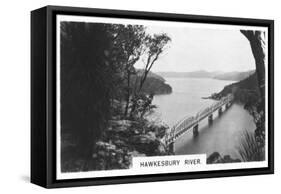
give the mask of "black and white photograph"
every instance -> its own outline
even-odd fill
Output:
[[[268,28],[259,26],[247,26],[148,20],[58,15],[56,24],[57,54],[56,85],[57,125],[57,179],[102,177],[164,173],[256,168],[268,167]]]
[[[140,1],[123,0],[81,1],[57,0],[9,0],[1,3],[1,63],[0,67],[1,101],[1,131],[0,152],[1,182],[0,193],[38,194],[48,192],[63,194],[151,194],[172,194],[176,193],[202,194],[265,194],[280,190],[281,170],[281,140],[281,118],[281,89],[278,85],[281,81],[281,54],[281,35],[281,16],[279,1],[212,0]]]

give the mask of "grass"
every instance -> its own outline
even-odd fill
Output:
[[[254,133],[248,132],[250,131],[245,131],[242,136],[241,143],[240,141],[240,146],[238,147],[238,151],[241,157],[244,162],[257,161],[262,161],[266,158],[265,157],[264,147],[259,144],[256,140]]]

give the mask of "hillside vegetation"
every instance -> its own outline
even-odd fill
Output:
[[[172,88],[169,84],[165,83],[165,79],[161,76],[155,73],[151,72],[150,71],[145,81],[141,90],[141,92],[142,92],[146,94],[151,94],[155,95],[164,94],[169,94],[172,92]],[[141,79],[142,73],[143,75],[142,70],[138,70],[136,75],[132,77],[132,83],[135,83],[135,86],[138,86]]]
[[[148,120],[147,116],[151,114],[156,107],[153,103],[153,94],[171,92],[171,87],[166,84],[163,78],[152,73],[151,69],[162,55],[171,39],[166,33],[151,34],[146,32],[145,26],[139,25],[130,25],[76,22],[61,22],[61,102],[61,172],[68,172],[117,169],[126,169],[131,167],[132,158],[138,156],[152,156],[169,155],[174,153],[161,140],[169,127]],[[144,63],[144,69],[139,73],[135,65],[140,58]]]
[[[235,99],[235,101],[245,104],[250,100],[259,100],[257,99],[261,96],[260,95],[258,88],[258,86],[257,77],[256,72],[248,77],[238,82],[225,86],[223,90],[218,93],[213,94],[210,98],[217,99],[217,100],[224,96],[225,96],[230,93],[231,93],[234,95]]]

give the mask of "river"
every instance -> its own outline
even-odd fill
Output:
[[[175,154],[181,155],[188,154],[207,154],[207,156],[216,151],[223,155],[229,155],[233,158],[240,158],[237,149],[240,142],[241,136],[245,130],[254,131],[255,125],[251,116],[246,110],[244,110],[242,105],[237,104],[233,104],[229,109],[225,110],[223,108],[223,113],[221,117],[218,117],[217,110],[213,116],[214,120],[212,125],[209,126],[207,119],[205,119],[199,123],[199,134],[197,137],[193,137],[192,129],[175,141]],[[223,87],[234,82],[205,78],[165,78],[166,82],[172,87],[173,91],[171,94],[165,95],[156,95],[153,100],[153,102],[157,107],[154,116],[159,121],[163,122],[171,127],[171,126],[184,117],[194,115],[200,110],[215,102],[214,100],[208,99],[203,99],[201,98],[209,96],[213,93],[221,91]]]

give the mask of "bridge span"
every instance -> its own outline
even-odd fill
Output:
[[[174,143],[178,138],[191,129],[192,129],[194,136],[197,136],[199,132],[198,133],[199,122],[206,118],[208,118],[209,124],[211,124],[213,120],[213,113],[218,110],[218,114],[220,115],[224,112],[222,110],[224,105],[227,110],[231,105],[233,101],[234,98],[232,94],[230,94],[227,96],[222,98],[220,101],[216,102],[210,106],[200,111],[195,115],[194,116],[186,117],[177,122],[172,128],[171,126],[169,133],[168,133],[163,137],[162,142],[169,146],[173,151]]]

